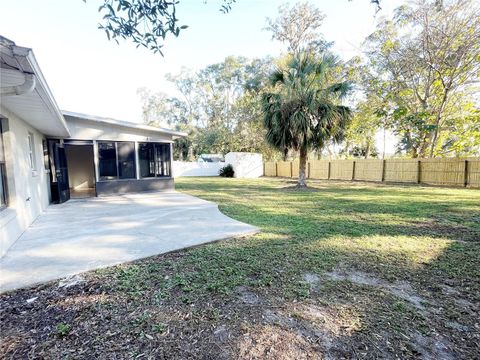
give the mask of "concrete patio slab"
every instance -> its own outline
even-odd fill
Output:
[[[191,196],[172,191],[168,192],[133,194],[109,197],[71,200],[63,204],[50,206],[23,234],[0,261],[0,292],[28,286],[102,267],[109,266],[208,242],[257,232],[258,228],[234,220],[222,214],[216,204]]]

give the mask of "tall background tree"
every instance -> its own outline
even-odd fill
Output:
[[[443,154],[447,139],[443,133],[450,131],[455,118],[457,123],[463,119],[471,119],[469,111],[474,109],[474,84],[478,83],[480,67],[480,10],[478,2],[470,0],[438,1],[421,0],[398,8],[393,19],[385,19],[380,22],[376,30],[366,41],[365,46],[368,62],[364,69],[369,78],[365,81],[367,93],[375,94],[381,88],[381,93],[375,95],[382,97],[389,105],[393,129],[401,137],[400,148],[413,157],[431,157]]]
[[[375,104],[367,100],[357,104],[356,108],[353,112],[352,120],[346,131],[344,147],[343,151],[346,156],[369,158],[378,156],[375,139],[379,128],[382,126],[382,117],[376,110]]]
[[[376,30],[366,40],[363,48],[364,54],[332,68],[329,74],[332,82],[350,81],[356,83],[355,91],[348,102],[354,111],[352,121],[345,131],[344,141],[340,144],[326,143],[322,148],[312,147],[309,157],[385,157],[385,143],[391,132],[398,136],[397,155],[413,157],[442,156],[476,156],[480,155],[478,78],[479,74],[479,16],[478,5],[470,0],[448,1],[419,0],[397,10],[394,17],[380,19]],[[282,5],[277,18],[267,20],[273,38],[282,41],[291,52],[277,58],[251,59],[240,57],[228,57],[222,62],[210,65],[197,71],[183,70],[177,74],[166,76],[177,90],[175,95],[152,93],[145,89],[138,92],[142,99],[144,121],[161,126],[170,126],[189,133],[188,137],[177,141],[174,154],[177,159],[193,160],[202,153],[226,153],[230,151],[248,151],[261,152],[265,159],[292,158],[300,155],[296,147],[272,148],[264,138],[267,130],[263,127],[262,94],[269,91],[268,76],[272,71],[275,63],[285,68],[291,60],[292,52],[299,53],[305,50],[318,57],[327,51],[328,45],[320,31],[324,16],[318,8],[303,2],[292,6]],[[383,148],[375,142],[383,136]]]
[[[272,40],[276,40],[287,45],[288,52],[295,53],[301,50],[322,52],[332,44],[326,42],[320,30],[324,20],[325,16],[319,8],[307,1],[303,1],[294,4],[293,6],[287,3],[280,5],[278,9],[278,15],[275,19],[269,18],[266,19],[268,25],[263,29],[272,33]]]
[[[267,141],[279,150],[288,149],[293,149],[299,152],[299,170],[298,187],[306,187],[306,164],[308,151],[312,149],[321,149],[330,141],[338,142],[343,139],[345,130],[350,120],[350,108],[339,104],[351,88],[347,82],[332,82],[332,73],[339,64],[338,59],[328,53],[317,59],[312,53],[301,52],[296,54],[282,67],[273,72],[270,77],[271,91],[263,94],[262,105],[264,113],[264,120],[267,131],[266,137]]]
[[[272,59],[268,58],[251,60],[243,57],[227,57],[223,62],[210,65],[198,71],[185,70],[175,75],[170,74],[166,77],[175,87],[178,95],[169,97],[161,93],[152,93],[144,89],[139,91],[143,105],[144,122],[159,126],[164,124],[186,132],[190,135],[185,139],[178,139],[175,148],[175,158],[193,160],[202,153],[220,153],[224,154],[230,151],[242,151],[261,152],[268,158],[273,157],[275,152],[264,140],[265,132],[259,100],[269,73],[272,68]]]

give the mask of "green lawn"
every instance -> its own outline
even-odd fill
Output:
[[[316,358],[480,358],[480,190],[395,186],[340,182],[310,182],[311,189],[297,191],[292,180],[284,179],[245,180],[216,178],[182,178],[176,180],[177,190],[216,202],[226,215],[261,228],[261,233],[244,238],[232,239],[89,273],[84,284],[68,289],[58,289],[54,283],[1,296],[2,343],[0,352],[14,358],[14,352],[49,358],[113,357],[120,358],[200,358],[204,359],[253,358],[289,359]],[[25,300],[35,296],[40,299],[26,306]]]

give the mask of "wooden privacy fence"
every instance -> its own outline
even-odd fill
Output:
[[[334,160],[313,160],[307,162],[306,175],[309,179],[336,180],[352,180],[382,182],[411,183],[417,183],[433,185],[473,187],[480,188],[480,158],[436,158],[432,159],[388,159],[384,160],[378,159]],[[292,161],[264,162],[264,176],[290,177],[296,178],[299,174],[299,160]]]

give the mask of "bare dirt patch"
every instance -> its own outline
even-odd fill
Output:
[[[373,287],[389,293],[400,299],[407,301],[425,320],[431,327],[431,332],[423,334],[415,329],[411,334],[407,331],[403,336],[409,340],[409,346],[424,359],[444,359],[448,360],[458,358],[455,354],[455,347],[450,340],[440,332],[436,330],[431,321],[441,319],[443,310],[440,303],[434,299],[427,300],[416,293],[411,284],[406,281],[388,282],[384,280],[362,272],[352,270],[348,271],[334,271],[324,274],[329,279],[335,281],[347,281],[364,286]],[[455,322],[447,322],[443,321],[443,325],[452,329],[465,332],[469,331],[468,327]],[[463,299],[462,301],[468,303],[464,306],[474,305]],[[455,289],[450,288],[450,292],[458,293]]]
[[[262,300],[258,294],[252,293],[254,292],[247,290],[249,289],[245,286],[241,286],[236,289],[239,298],[243,304],[250,305],[260,305],[262,302]]]
[[[321,288],[321,280],[319,276],[315,274],[307,273],[303,275],[303,280],[309,285],[311,290],[315,292],[318,292]]]
[[[360,271],[353,271],[345,272],[333,271],[325,274],[327,278],[336,281],[349,281],[357,284],[371,286],[383,289],[400,298],[407,301],[419,310],[425,310],[424,304],[428,301],[416,294],[411,285],[407,281],[402,281],[391,283]]]
[[[452,352],[453,345],[444,337],[441,335],[437,334],[433,336],[425,336],[417,332],[411,337],[412,343],[416,349],[423,359],[430,360],[440,359],[445,360],[452,360],[457,358]]]
[[[302,359],[322,359],[320,348],[314,344],[310,343],[301,336],[292,331],[269,325],[260,325],[252,328],[248,333],[244,334],[239,345],[239,359],[274,359],[279,360]]]

